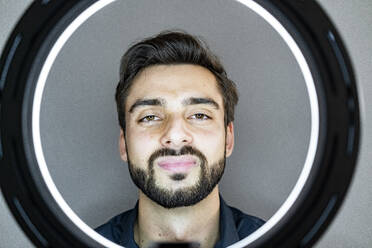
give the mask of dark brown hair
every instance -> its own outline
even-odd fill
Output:
[[[182,31],[165,31],[153,37],[147,38],[131,46],[122,57],[120,68],[120,80],[117,86],[115,95],[120,126],[125,132],[125,108],[126,98],[129,94],[130,88],[136,75],[145,68],[154,65],[163,65],[190,64],[199,65],[206,68],[215,75],[219,91],[223,97],[224,107],[224,115],[225,127],[229,123],[234,120],[234,110],[238,100],[238,94],[234,82],[228,78],[224,68],[217,57],[209,49],[204,41]]]

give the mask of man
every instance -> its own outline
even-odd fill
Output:
[[[156,36],[144,40],[130,47],[121,60],[120,81],[116,90],[116,98],[120,127],[120,136],[119,147],[122,160],[127,161],[131,177],[139,189],[139,199],[134,209],[130,210],[115,217],[95,230],[107,238],[125,247],[148,247],[154,242],[197,242],[202,247],[226,247],[244,238],[261,226],[265,222],[255,217],[247,215],[237,209],[227,206],[219,194],[218,183],[224,173],[225,159],[231,155],[234,145],[234,110],[238,97],[235,85],[228,77],[218,58],[211,53],[205,44],[191,35],[181,32],[163,32]]]

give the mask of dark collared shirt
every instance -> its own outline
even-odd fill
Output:
[[[264,224],[264,221],[256,217],[248,215],[235,208],[228,206],[220,195],[220,240],[215,244],[214,248],[224,248],[246,237]],[[118,215],[106,223],[94,229],[100,234],[115,243],[128,248],[139,248],[134,239],[134,225],[137,219],[138,207],[138,201],[135,208]]]

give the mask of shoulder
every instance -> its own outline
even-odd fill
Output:
[[[133,215],[133,209],[131,209],[116,216],[112,218],[107,222],[103,224],[96,228],[95,227],[95,231],[99,233],[99,234],[112,241],[118,243],[122,238],[123,233],[126,233],[126,229],[130,226],[131,218]]]
[[[247,236],[252,233],[259,228],[265,223],[265,221],[257,217],[243,213],[243,212],[236,208],[232,207],[228,206],[232,212],[237,231],[240,238],[243,238]]]

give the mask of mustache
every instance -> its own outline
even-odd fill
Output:
[[[152,165],[153,161],[158,158],[160,157],[167,156],[176,156],[187,155],[187,154],[191,155],[195,155],[199,157],[202,161],[206,161],[206,158],[202,152],[197,149],[190,146],[185,146],[183,147],[177,151],[173,149],[167,148],[162,148],[157,150],[150,156],[149,160],[149,164]]]

